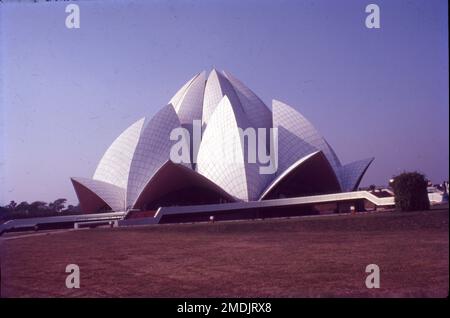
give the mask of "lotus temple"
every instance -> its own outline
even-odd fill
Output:
[[[270,108],[251,90],[231,74],[213,69],[209,74],[202,72],[192,78],[151,118],[141,118],[123,131],[112,143],[99,162],[92,178],[75,177],[71,179],[83,213],[146,211],[157,211],[162,208],[187,212],[209,213],[234,207],[242,215],[247,210],[269,207],[274,211],[290,199],[315,198],[319,199],[325,195],[337,195],[356,191],[364,174],[373,160],[369,158],[342,164],[333,149],[309,121],[293,107],[274,99]],[[276,143],[276,169],[271,173],[261,173],[261,163],[250,162],[247,157],[249,152],[238,130],[249,129],[266,134],[258,142],[265,143],[266,153]],[[170,136],[178,127],[187,133],[184,141],[190,150],[187,162],[174,162],[169,154],[177,141]],[[223,154],[232,153],[240,160],[223,161]],[[199,142],[193,142],[196,129]],[[347,201],[353,197],[347,195]]]

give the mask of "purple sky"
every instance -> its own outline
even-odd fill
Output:
[[[151,115],[164,106],[176,91],[195,74],[213,67],[229,71],[246,84],[270,106],[273,97],[294,106],[313,123],[333,147],[343,163],[372,156],[376,158],[363,180],[362,185],[385,184],[391,176],[404,170],[420,170],[436,183],[448,178],[449,168],[448,20],[446,0],[402,1],[241,1],[78,1],[81,11],[81,29],[70,30],[65,27],[65,3],[10,3],[1,5],[0,54],[1,99],[0,108],[0,202],[41,200],[48,201],[61,197],[77,202],[69,176],[91,177],[99,160],[109,145],[125,128],[144,115]],[[365,5],[377,3],[381,10],[381,29],[366,29],[365,24]]]

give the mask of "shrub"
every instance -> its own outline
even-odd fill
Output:
[[[397,210],[405,211],[429,210],[430,204],[428,196],[427,189],[428,182],[423,174],[416,172],[405,172],[393,178],[392,186],[395,194],[395,202]]]

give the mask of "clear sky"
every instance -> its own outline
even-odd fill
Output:
[[[142,116],[151,115],[164,106],[176,91],[195,74],[213,67],[229,71],[246,84],[270,106],[272,99],[278,99],[295,107],[313,123],[333,147],[343,163],[372,156],[376,158],[363,180],[362,185],[385,184],[391,176],[404,170],[420,170],[436,183],[448,178],[449,167],[448,18],[447,0],[397,1],[366,0],[318,1],[231,1],[77,1],[81,10],[81,29],[66,29],[65,2],[31,4],[24,1],[0,4],[0,76],[1,80],[0,127],[0,202],[41,200],[48,201],[61,197],[77,202],[69,176],[91,177],[99,160],[112,141],[127,127]],[[377,3],[381,10],[381,29],[365,28],[365,6],[370,3]]]

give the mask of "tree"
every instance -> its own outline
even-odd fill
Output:
[[[24,201],[23,201],[17,205],[14,210],[17,211],[28,211],[30,208],[30,206],[28,202]]]
[[[395,196],[395,202],[397,210],[406,211],[427,210],[430,208],[430,204],[427,191],[428,182],[423,174],[416,172],[405,172],[393,178],[392,186]]]
[[[31,203],[29,207],[30,207],[30,212],[36,212],[45,210],[49,207],[47,207],[47,203],[43,201],[35,201]]]
[[[61,212],[68,213],[81,213],[79,204],[75,206],[73,205],[69,205],[66,207],[68,208]]]
[[[65,208],[65,204],[67,200],[68,199],[63,198],[60,198],[54,201],[54,202],[49,204],[50,211],[51,210],[56,212],[60,212]]]
[[[6,206],[4,207],[6,208],[10,211],[12,211],[16,208],[17,204],[16,202],[12,200],[13,201],[9,201],[11,202]]]
[[[6,205],[5,207],[0,206],[0,217],[1,219],[4,215],[5,214],[9,212],[9,210]]]

